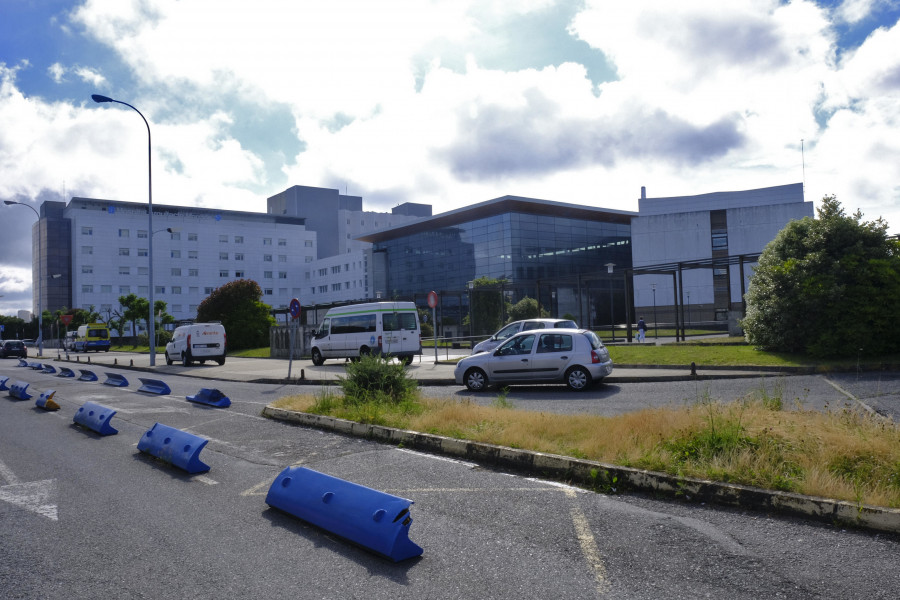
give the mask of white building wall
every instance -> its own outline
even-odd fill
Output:
[[[222,211],[204,211],[178,207],[168,211],[154,207],[153,236],[154,299],[167,301],[167,312],[177,319],[195,318],[197,307],[215,288],[236,279],[253,279],[264,290],[262,301],[274,308],[287,307],[291,298],[300,296],[305,270],[315,257],[316,235],[299,224],[279,222],[263,214]],[[70,203],[64,215],[72,221],[72,286],[74,307],[87,309],[91,307],[105,315],[108,310],[120,310],[118,297],[132,293],[145,298],[149,296],[149,258],[148,219],[146,207],[90,200]]]
[[[305,272],[303,292],[301,303],[305,305],[324,304],[371,299],[370,285],[372,280],[371,273],[371,249],[360,250],[314,261]]]

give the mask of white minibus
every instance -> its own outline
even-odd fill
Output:
[[[410,365],[414,356],[421,354],[420,328],[416,306],[413,302],[375,302],[333,308],[328,310],[319,328],[315,331],[311,346],[311,357],[315,365],[322,365],[327,358],[355,358],[368,354],[380,354],[397,358]]]

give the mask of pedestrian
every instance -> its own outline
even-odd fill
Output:
[[[637,341],[642,344],[645,340],[645,332],[647,327],[642,315],[639,319],[637,326],[638,331],[637,336]]]

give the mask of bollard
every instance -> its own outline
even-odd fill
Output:
[[[693,377],[697,377],[696,364],[695,362],[691,362],[690,368],[691,366],[691,376]]]
[[[131,359],[130,362],[130,366],[132,367],[134,366],[133,359]]]
[[[209,471],[210,467],[199,460],[199,454],[209,440],[200,437],[156,422],[151,429],[146,432],[139,442],[137,447],[139,451],[147,453],[186,471],[191,474]]]
[[[17,381],[9,386],[9,396],[21,400],[28,400],[32,398],[32,396],[26,392],[29,385],[29,382]]]
[[[104,374],[108,377],[103,383],[107,385],[118,387],[127,387],[129,384],[127,380],[123,375],[115,373],[108,372]]]
[[[117,411],[92,402],[86,402],[83,406],[78,409],[73,417],[73,421],[78,424],[88,428],[102,435],[113,435],[119,432],[109,425],[109,420],[115,415]]]
[[[61,406],[51,399],[55,394],[55,390],[48,390],[43,392],[35,403],[37,407],[47,410],[59,410]]]
[[[114,365],[117,365],[117,358],[114,358]]]
[[[221,408],[227,408],[231,403],[230,399],[217,389],[202,388],[198,393],[192,396],[186,396],[187,400],[192,402],[201,403]]]
[[[281,472],[271,485],[266,498],[268,505],[286,512],[396,562],[421,555],[424,550],[407,538],[412,520],[408,510],[413,501],[392,495],[301,467],[288,467]]]

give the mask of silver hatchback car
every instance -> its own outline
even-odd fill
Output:
[[[613,367],[608,351],[594,332],[580,329],[540,329],[521,332],[508,339],[492,352],[483,352],[466,357],[458,362],[454,372],[456,384],[464,385],[471,391],[480,391],[495,385],[564,382],[571,390],[584,390],[612,373]]]
[[[487,352],[494,349],[506,340],[517,333],[524,331],[547,328],[570,328],[577,329],[578,327],[574,320],[562,319],[541,318],[537,319],[530,319],[515,321],[506,325],[497,332],[487,339],[477,344],[473,347],[472,354],[476,354],[480,352]]]

